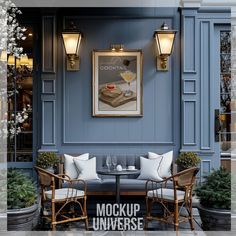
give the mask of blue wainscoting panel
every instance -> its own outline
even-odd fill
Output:
[[[45,145],[55,145],[55,101],[50,101],[44,100],[42,104],[43,104],[42,109],[42,124],[43,128],[42,133],[42,144]]]
[[[55,35],[55,26],[56,28],[55,21],[55,16],[51,15],[53,16],[43,16],[42,23],[42,72],[43,72],[55,73],[55,62],[56,64],[55,55],[56,42]]]
[[[210,129],[211,124],[210,120],[211,116],[211,89],[210,85],[211,79],[211,66],[210,45],[210,39],[211,41],[210,32],[210,21],[203,21],[200,23],[201,55],[200,59],[201,69],[201,111],[200,115],[201,123],[201,149],[206,150],[210,150],[211,148],[211,127]]]
[[[183,93],[186,94],[196,94],[196,80],[190,79],[192,80],[185,79],[184,82],[183,91],[184,89]]]
[[[56,124],[58,114],[57,113],[57,96],[56,92],[57,80],[57,70],[56,72],[57,64],[56,66],[57,60],[57,52],[56,17],[55,13],[51,15],[44,15],[42,18],[42,67],[41,78],[42,84],[41,88],[42,88],[41,94],[42,110],[42,120],[41,137],[42,143],[40,149],[42,151],[47,150],[51,150],[56,151],[56,136],[57,122]]]
[[[42,89],[42,93],[45,94],[55,94],[55,80],[53,79],[45,79],[41,82],[43,82]]]
[[[196,29],[195,24],[195,16],[184,16],[184,58],[184,72],[195,72],[196,68],[196,58],[195,60],[196,54],[195,52],[196,48],[196,38],[195,33]]]
[[[196,145],[196,101],[192,100],[193,101],[189,100],[183,102],[184,115],[185,115],[183,122],[183,126],[184,134],[183,139],[184,137],[183,144],[188,146],[192,146]]]
[[[201,176],[201,181],[204,181],[204,178],[210,174],[212,166],[211,168],[211,160],[202,160],[201,163],[201,174],[200,172]]]

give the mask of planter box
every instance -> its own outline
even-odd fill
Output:
[[[9,231],[30,231],[36,226],[36,222],[37,222],[36,216],[38,216],[38,204],[36,204],[32,206],[27,208],[17,209],[12,209],[7,211],[7,227]]]
[[[231,229],[231,211],[229,210],[219,209],[207,208],[199,204],[198,208],[202,223],[202,227],[204,231],[230,231]]]

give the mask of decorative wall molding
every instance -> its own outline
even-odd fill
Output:
[[[55,150],[56,148],[56,87],[56,80],[57,72],[56,74],[57,52],[57,42],[56,37],[57,39],[56,30],[56,16],[54,13],[50,13],[46,12],[42,17],[42,71],[41,75],[42,87],[41,97],[42,113],[42,125],[41,129],[42,131],[41,144],[40,149],[51,149]]]
[[[192,8],[197,8],[201,7],[202,1],[204,0],[181,0],[180,3],[181,6],[187,8],[191,7]]]
[[[178,7],[179,5],[179,1],[181,0],[145,0],[147,1],[139,0],[118,0],[120,1],[114,0],[66,0],[68,1],[60,0],[43,0],[45,1],[39,0],[14,0],[14,2],[17,6],[22,7],[75,7]]]
[[[44,79],[42,82],[42,94],[51,94],[51,95],[55,94],[55,79]]]
[[[42,145],[49,146],[53,145],[53,147],[56,143],[55,142],[56,138],[55,125],[55,100],[43,100],[42,103]],[[46,128],[46,125],[48,125],[48,123],[51,129],[51,132],[49,132],[50,130]]]
[[[89,0],[91,1],[85,0],[66,0],[68,1],[60,0],[49,0],[45,1],[39,0],[14,0],[14,3],[19,7],[191,7],[212,6],[210,7],[219,6],[236,6],[235,0],[178,0],[145,0],[147,1],[139,0],[118,0],[120,1],[114,0]]]
[[[182,123],[183,125],[183,145],[188,146],[195,146],[196,144],[196,100],[184,100],[183,103],[183,114],[184,114]]]
[[[200,173],[201,182],[205,180],[204,179],[205,176],[210,174],[212,168],[211,164],[212,166],[211,160],[201,160],[200,166],[201,164]]]
[[[200,145],[201,149],[206,150],[210,150],[211,148],[211,140],[212,136],[211,131],[211,116],[212,111],[211,102],[211,66],[211,49],[210,44],[211,40],[210,27],[211,26],[210,21],[205,20],[207,21],[201,21],[200,24],[200,79],[201,77],[200,86],[201,86],[200,91]]]
[[[196,80],[194,79],[184,79],[183,84],[183,94],[188,95],[195,95],[197,93],[196,88]]]
[[[183,61],[184,73],[196,73],[196,17],[194,16],[183,15],[183,33],[184,41],[183,45],[184,57]]]
[[[55,21],[55,16],[43,16],[42,21],[42,72],[47,73],[55,73],[56,71],[56,59],[55,61],[56,55],[56,39],[55,41],[56,33],[56,28],[55,30],[56,25]]]

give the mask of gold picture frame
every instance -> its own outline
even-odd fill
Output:
[[[143,61],[142,50],[136,50],[113,51],[109,50],[93,50],[92,56],[93,60],[93,75],[92,90],[93,96],[92,115],[95,117],[139,117],[143,116],[142,93],[143,93],[142,76],[142,59]]]

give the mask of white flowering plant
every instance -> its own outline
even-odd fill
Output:
[[[21,85],[17,82],[24,79],[22,75],[15,70],[14,66],[7,66],[7,55],[12,55],[16,58],[20,58],[23,52],[23,48],[19,46],[19,42],[26,39],[26,36],[23,34],[26,32],[26,28],[21,26],[17,19],[18,15],[22,14],[22,13],[11,0],[0,0],[0,52],[1,56],[0,71],[1,80],[0,81],[0,101],[3,105],[6,101],[9,103],[12,96],[18,93]],[[6,108],[1,111],[0,133],[0,137],[4,138],[8,136],[11,138],[20,133],[24,129],[23,125],[25,121],[29,118],[29,114],[32,110],[30,105],[28,104],[26,108],[22,109],[24,110],[10,116],[9,116]],[[5,52],[5,58],[3,56]]]
[[[16,133],[16,135],[19,134],[24,129],[23,125],[25,121],[29,118],[29,114],[32,110],[31,106],[28,103],[27,108],[23,108],[23,111],[15,113],[17,114],[12,114],[10,118],[8,120],[8,127],[9,137],[12,138],[13,138]]]
[[[1,51],[6,50],[8,54],[12,54],[17,57],[21,57],[20,56],[23,51],[23,48],[18,46],[18,41],[27,39],[24,33],[27,29],[25,27],[21,27],[17,19],[17,15],[22,14],[22,13],[11,0],[0,0],[0,26],[1,24],[0,31],[1,39],[0,43],[0,47]]]

